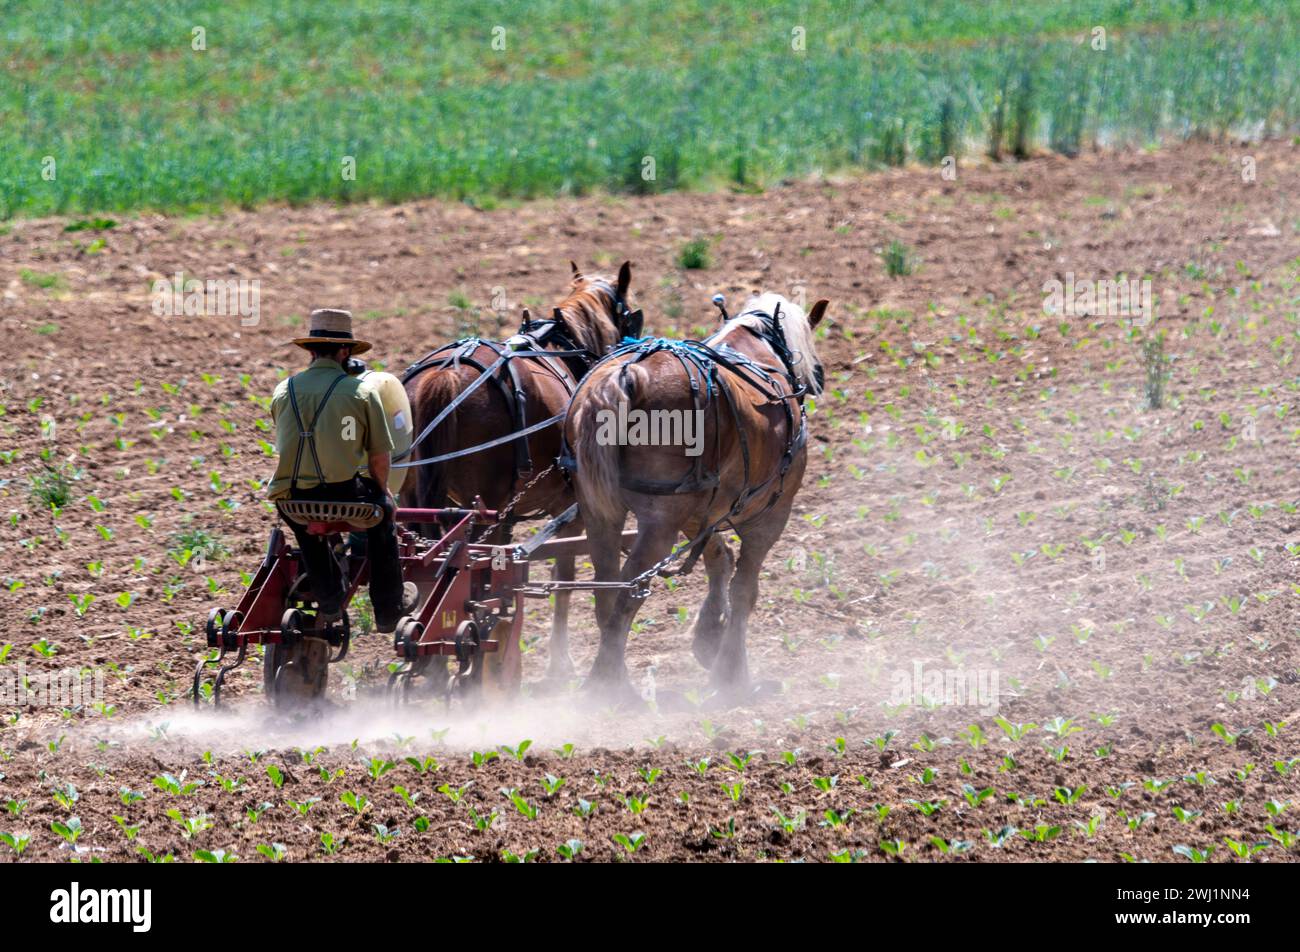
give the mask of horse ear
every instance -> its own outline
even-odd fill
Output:
[[[617,292],[620,298],[625,300],[627,292],[630,286],[631,274],[630,261],[625,261],[620,268],[618,273]]]
[[[822,319],[829,304],[829,300],[823,299],[816,302],[809,313],[808,318],[808,324],[811,329],[815,329]]]
[[[572,275],[575,280],[582,276],[580,271],[575,261],[571,260],[570,263],[571,265]]]
[[[558,306],[553,308],[553,319],[557,322],[563,322],[563,312]]]
[[[521,320],[524,325],[531,323],[531,313],[529,308],[525,307],[522,310]]]

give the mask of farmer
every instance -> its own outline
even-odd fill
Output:
[[[277,468],[267,490],[271,500],[365,501],[383,506],[385,519],[365,532],[370,571],[370,593],[377,632],[392,633],[401,614],[412,610],[418,594],[413,583],[402,583],[394,516],[397,505],[387,487],[394,441],[378,388],[362,377],[350,375],[345,368],[351,356],[369,351],[372,343],[353,338],[350,311],[322,308],[311,312],[308,334],[291,341],[312,355],[308,368],[278,384],[270,407],[276,431]],[[308,534],[306,527],[286,518],[299,544],[321,617],[329,621],[341,617],[344,593],[340,571],[328,549],[327,537]]]

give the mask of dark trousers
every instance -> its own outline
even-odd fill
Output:
[[[369,559],[370,594],[377,625],[388,628],[400,615],[403,588],[392,499],[371,479],[358,476],[352,480],[321,485],[308,489],[294,488],[290,498],[323,501],[364,501],[382,505],[386,511],[384,520],[362,533],[351,533],[353,553],[362,554],[362,544]],[[340,607],[345,594],[338,566],[329,550],[327,537],[309,534],[305,527],[286,519],[295,536],[304,559],[316,601],[324,611],[335,611]]]

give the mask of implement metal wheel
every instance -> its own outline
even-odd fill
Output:
[[[445,694],[449,675],[446,658],[438,655],[425,655],[415,657],[390,675],[388,685],[389,698],[396,704],[411,703],[421,700],[425,696],[441,697]],[[405,614],[397,622],[394,633],[394,646],[400,655],[407,655],[407,650],[419,644],[424,628],[416,619]]]
[[[500,618],[483,633],[482,638],[496,637],[499,642],[498,650],[489,652],[480,652],[481,661],[476,666],[480,669],[479,692],[482,697],[493,702],[510,700],[518,694],[522,675],[522,658],[518,645],[518,636],[509,618]]]
[[[419,657],[390,681],[393,700],[399,704],[417,702],[428,698],[441,699],[445,697],[450,676],[446,656],[432,655]]]
[[[455,638],[457,652],[455,658],[459,669],[453,671],[447,686],[448,701],[455,696],[470,708],[480,704],[508,701],[517,695],[521,677],[521,657],[516,645],[505,641],[500,642],[496,650],[485,650],[482,643],[491,638],[494,631],[500,632],[507,638],[515,637],[513,628],[508,619],[487,618],[481,621],[465,621],[459,626]]]
[[[266,644],[264,654],[264,688],[269,699],[278,707],[298,706],[323,697],[327,687],[330,646],[326,631],[306,627],[306,617],[299,609],[288,609],[282,618],[281,641],[277,644]],[[341,619],[342,637],[346,640],[350,635],[346,612]]]
[[[487,653],[483,651],[480,642],[479,627],[474,621],[466,620],[459,625],[454,638],[456,649],[455,659],[457,667],[446,683],[446,698],[449,706],[454,697],[467,707],[473,708],[481,701],[483,694],[484,659]]]

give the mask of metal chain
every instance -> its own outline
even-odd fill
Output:
[[[624,584],[628,587],[634,589],[634,595],[641,597],[648,595],[650,591],[649,581],[679,558],[681,554],[687,552],[692,546],[688,544],[678,548],[674,548],[662,559],[657,563]]]
[[[505,507],[499,510],[495,523],[490,523],[484,526],[477,539],[476,543],[482,543],[490,531],[504,521],[508,515],[527,493],[534,486],[556,468],[558,461],[556,461],[533,477],[508,503]]]
[[[688,543],[680,547],[676,547],[658,562],[628,581],[554,581],[531,583],[526,586],[527,590],[542,593],[548,593],[563,590],[592,590],[605,589],[630,590],[635,597],[647,597],[650,592],[649,581],[670,565],[693,547],[693,543]]]

